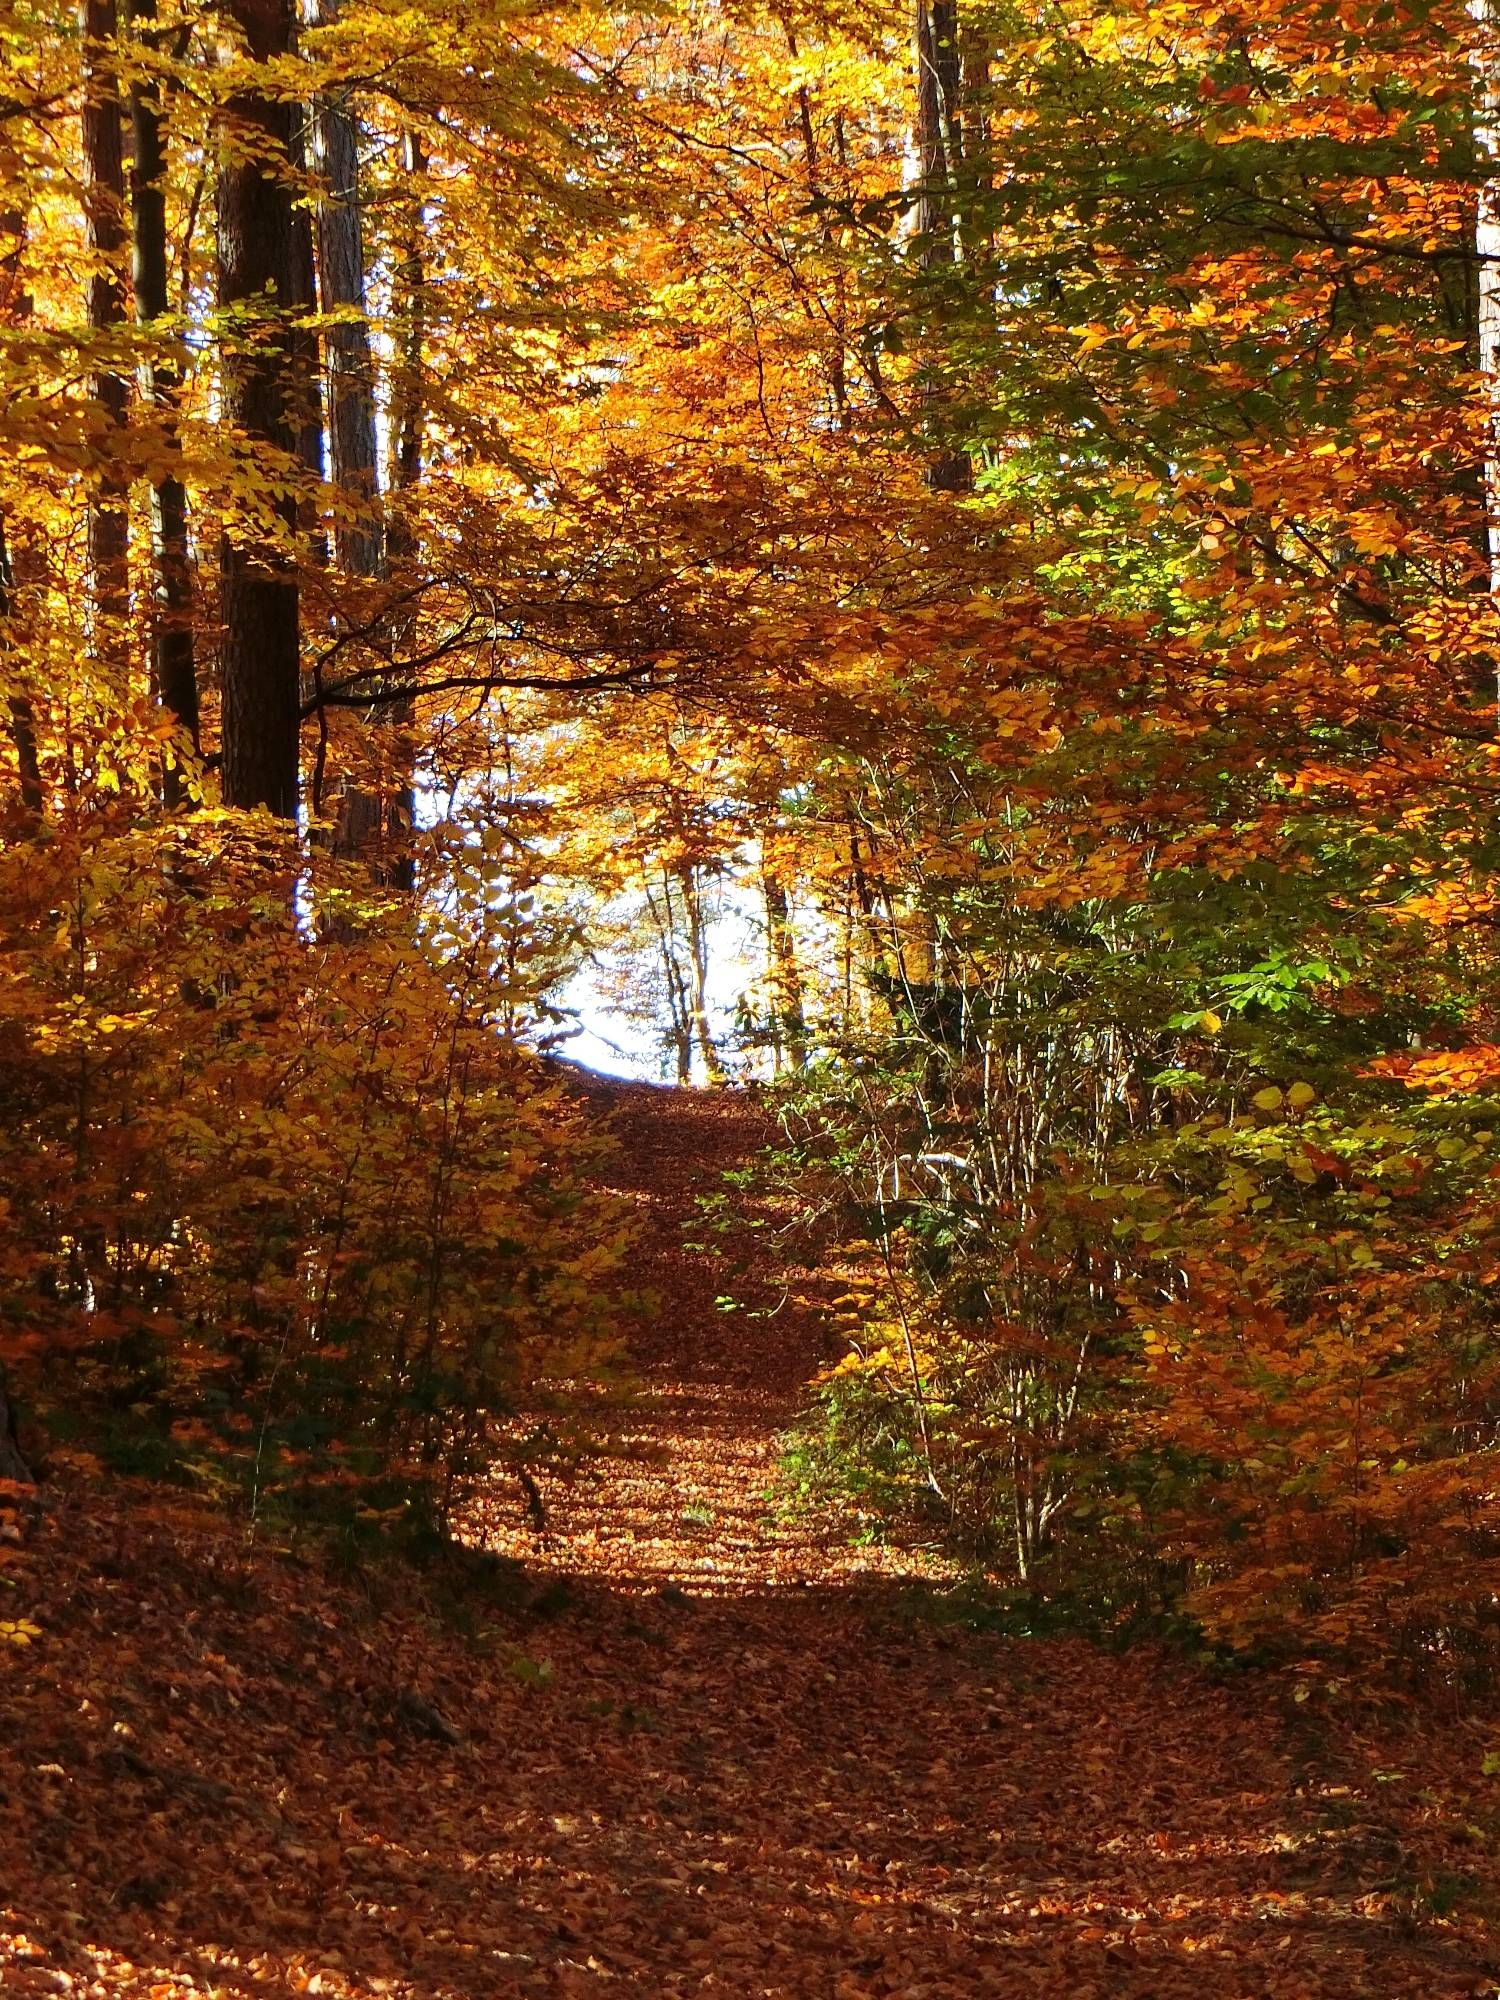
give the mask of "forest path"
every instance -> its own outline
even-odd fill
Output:
[[[474,1539],[533,1568],[622,1590],[676,1589],[700,1597],[941,1577],[943,1562],[916,1550],[856,1545],[834,1515],[790,1514],[773,1495],[782,1436],[803,1405],[809,1380],[832,1351],[826,1306],[838,1286],[823,1273],[784,1266],[768,1227],[776,1218],[741,1192],[733,1196],[737,1228],[716,1230],[698,1203],[726,1192],[725,1173],[749,1161],[768,1138],[765,1116],[749,1093],[692,1090],[582,1076],[576,1086],[617,1142],[604,1182],[635,1209],[640,1234],[624,1276],[645,1304],[629,1346],[637,1387],[625,1412],[600,1412],[612,1447],[568,1476],[539,1474],[547,1527],[541,1534],[525,1519],[508,1476],[476,1511],[469,1526]]]
[[[1176,1655],[1147,1649],[1120,1659],[1073,1640],[1032,1642],[986,1636],[942,1619],[943,1564],[921,1550],[856,1546],[833,1515],[786,1519],[769,1501],[784,1431],[803,1406],[809,1380],[835,1349],[826,1308],[839,1285],[823,1273],[780,1267],[770,1215],[736,1192],[728,1232],[710,1230],[699,1205],[772,1136],[753,1096],[584,1079],[580,1086],[620,1143],[607,1182],[639,1206],[641,1234],[629,1275],[653,1301],[631,1347],[642,1390],[611,1453],[566,1480],[546,1479],[547,1534],[520,1526],[514,1493],[503,1493],[483,1539],[523,1563],[569,1580],[583,1623],[548,1645],[559,1705],[594,1719],[594,1752],[565,1730],[537,1777],[552,1807],[550,1848],[599,1921],[576,1920],[554,1968],[561,1990],[854,1999],[1044,1995],[1053,2000],[1169,2000],[1169,1995],[1280,1996],[1472,1993],[1473,1969],[1443,1941],[1403,1937],[1369,1879],[1392,1870],[1393,1836],[1341,1787],[1311,1779],[1284,1689],[1213,1684]]]
[[[1170,1650],[1109,1655],[1077,1639],[1015,1640],[916,1614],[918,1557],[843,1548],[829,1522],[788,1527],[764,1503],[777,1437],[826,1341],[815,1308],[784,1304],[764,1230],[732,1231],[727,1265],[704,1258],[694,1201],[765,1137],[752,1099],[599,1084],[588,1088],[623,1140],[613,1178],[641,1207],[644,1235],[631,1275],[659,1295],[636,1354],[646,1392],[628,1420],[639,1450],[548,1488],[549,1538],[530,1535],[513,1485],[498,1489],[475,1532],[523,1559],[530,1582],[514,1602],[461,1593],[445,1618],[410,1572],[342,1577],[256,1548],[222,1515],[108,1482],[60,1491],[38,1548],[0,1612],[35,1618],[36,1642],[0,1650],[0,1990],[7,2000],[202,2000],[203,1995],[461,2000],[708,1996],[739,2000],[1446,2000],[1495,1991],[1476,1922],[1437,1913],[1440,1885],[1483,1866],[1459,1830],[1479,1749],[1443,1720],[1369,1736],[1292,1704],[1285,1685],[1253,1675],[1215,1682]],[[715,1300],[738,1289],[750,1304],[726,1313]]]

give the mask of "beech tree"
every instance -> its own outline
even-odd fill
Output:
[[[281,464],[271,492],[254,492],[226,532],[221,571],[222,786],[226,805],[267,808],[281,817],[295,818],[299,794],[300,671],[295,479],[299,434],[313,393],[306,342],[298,339],[291,320],[296,306],[311,303],[298,283],[294,229],[293,134],[296,105],[284,71],[275,96],[269,66],[293,50],[291,0],[231,0],[225,11],[236,36],[225,57],[239,79],[225,101],[217,189],[218,294],[224,414],[248,448],[269,447]]]
[[[83,76],[82,140],[86,175],[85,212],[89,252],[88,313],[90,327],[103,337],[93,383],[93,399],[104,427],[98,446],[98,482],[88,519],[89,565],[101,654],[121,663],[128,642],[125,625],[128,614],[128,480],[124,435],[129,391],[120,354],[110,352],[125,318],[124,259],[126,221],[121,102],[117,78],[119,27],[116,0],[82,0]]]
[[[327,417],[330,473],[337,492],[333,545],[338,560],[355,574],[377,575],[381,560],[374,374],[369,335],[365,239],[361,197],[358,129],[347,99],[324,91],[313,113],[314,161],[320,183],[317,217],[317,253],[320,309],[326,320]],[[336,9],[325,1],[320,18],[326,23],[336,19]]]
[[[182,395],[181,340],[165,328],[172,309],[165,183],[169,172],[159,75],[147,67],[137,78],[129,95],[133,148],[130,183],[132,274],[137,319],[147,339],[139,367],[144,397],[156,422],[162,465],[151,481],[153,570],[152,677],[158,699],[181,728],[183,742],[168,760],[164,780],[166,803],[176,805],[183,796],[179,763],[184,747],[190,757],[198,752],[200,715],[187,494],[182,472],[178,414]],[[159,64],[163,51],[155,0],[130,0],[130,17],[137,39],[135,60]]]

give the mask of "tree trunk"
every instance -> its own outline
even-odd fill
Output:
[[[359,186],[358,132],[348,105],[325,98],[316,108],[313,126],[314,160],[321,182],[317,215],[318,271],[322,314],[342,316],[325,331],[327,421],[335,499],[334,548],[340,564],[355,575],[378,576],[383,556],[378,500],[377,439],[373,365],[368,326],[363,222]],[[337,0],[321,0],[319,19],[325,25],[337,18]]]
[[[175,720],[195,756],[198,750],[200,717],[196,676],[192,585],[186,491],[179,469],[180,457],[177,416],[181,393],[181,373],[175,344],[151,347],[143,365],[143,390],[155,414],[165,469],[154,478],[152,492],[154,599],[152,642],[152,680],[155,697]],[[153,78],[140,77],[132,87],[132,261],[137,320],[148,331],[164,320],[170,309],[165,191],[166,157],[159,87]],[[184,792],[177,760],[169,760],[163,774],[163,797],[169,807],[180,803]],[[130,0],[130,20],[146,34],[156,17],[156,0]]]
[[[117,76],[119,50],[116,0],[82,0],[83,82],[82,142],[85,178],[84,207],[90,262],[87,305],[89,323],[105,351],[92,373],[92,393],[103,419],[99,448],[102,464],[88,508],[88,560],[96,653],[120,667],[127,662],[129,489],[122,448],[128,409],[128,381],[106,347],[118,338],[126,316],[122,268],[125,238],[125,194],[121,106]]]
[[[27,830],[34,829],[43,817],[44,796],[33,708],[29,695],[12,681],[7,691],[11,739],[16,761],[21,818]],[[13,649],[11,624],[15,611],[15,582],[4,518],[0,515],[0,659]]]
[[[957,255],[957,205],[958,179],[963,157],[961,101],[961,68],[956,0],[916,0],[915,45],[917,72],[917,141],[920,175],[917,229],[923,240],[923,262],[933,264],[953,261]]]
[[[311,560],[324,567],[331,553],[320,513],[321,489],[328,476],[319,330],[311,323],[289,328],[288,345],[291,361],[287,390],[297,458],[310,477],[297,516]],[[315,217],[304,199],[296,201],[292,209],[290,235],[291,300],[295,319],[311,322],[319,309]],[[300,184],[308,177],[307,116],[300,105],[292,111],[287,149],[294,178]]]
[[[414,187],[408,208],[405,245],[396,276],[401,320],[400,350],[392,397],[392,433],[396,448],[389,485],[402,493],[412,490],[422,479],[424,419],[423,374],[426,325],[426,294],[423,203],[419,185],[429,165],[419,136],[410,132],[405,136],[403,152],[405,170]],[[409,536],[403,535],[403,553],[409,553]]]
[[[991,46],[989,26],[967,17],[959,30],[959,105],[961,113],[962,174],[964,202],[957,217],[958,254],[962,258],[968,245],[980,239],[980,226],[987,220],[980,211],[979,196],[993,190],[993,137],[990,112]]]
[[[222,369],[225,416],[263,460],[272,459],[283,484],[294,467],[309,384],[296,379],[306,360],[288,323],[297,301],[291,185],[294,107],[244,90],[229,100],[218,192],[219,299],[232,322],[224,332]],[[225,805],[240,808],[266,807],[279,816],[295,818],[298,800],[299,704],[299,592],[290,553],[297,524],[296,501],[284,497],[259,503],[273,515],[266,531],[226,540],[222,566],[222,790]],[[266,60],[288,52],[292,39],[291,0],[225,0],[252,58]],[[284,544],[274,536],[277,522],[287,530]]]
[[[778,1073],[786,1065],[799,1069],[805,1066],[807,1037],[804,995],[786,888],[772,864],[762,859],[762,891],[765,900],[774,1058]]]
[[[917,74],[917,149],[920,175],[916,221],[920,259],[925,269],[936,271],[955,263],[961,255],[960,178],[964,157],[962,106],[963,67],[960,55],[957,0],[916,0],[915,47]],[[928,464],[927,485],[937,492],[964,493],[972,488],[972,467],[967,453],[942,451]]]
[[[9,1400],[4,1377],[0,1373],[0,1481],[29,1487],[35,1484],[32,1473],[21,1452],[18,1440],[18,1428],[13,1407]]]
[[[693,1035],[708,1082],[718,1084],[725,1082],[724,1065],[711,1031],[708,992],[708,940],[698,872],[690,863],[681,871],[680,884],[686,917],[691,975],[690,1007]]]
[[[669,1042],[675,1056],[678,1084],[688,1085],[692,1083],[693,1021],[690,984],[678,957],[678,923],[674,905],[672,875],[664,865],[661,870],[662,901],[659,907],[648,877],[643,876],[643,886],[647,908],[656,930],[663,967],[668,1010]]]
[[[1472,10],[1479,30],[1475,59],[1479,104],[1475,125],[1476,150],[1483,179],[1480,184],[1475,219],[1478,372],[1486,401],[1486,444],[1484,464],[1485,509],[1491,594],[1500,599],[1500,49],[1496,49],[1500,26],[1496,0],[1473,0]]]
[[[325,333],[326,390],[334,499],[334,548],[340,565],[354,576],[377,577],[384,567],[383,533],[379,512],[378,456],[373,363],[368,330],[363,220],[360,201],[358,131],[348,105],[325,98],[317,108],[314,129],[315,157],[321,180],[317,225],[320,302],[323,315],[339,315]],[[397,799],[410,797],[410,784],[394,792],[348,780],[339,804],[333,844],[336,855],[369,860],[378,879],[390,877],[381,860],[388,832],[404,833]],[[387,733],[405,720],[376,701],[368,712],[367,727]],[[318,19],[326,25],[336,18],[339,0],[321,0]]]
[[[396,306],[401,330],[391,388],[391,457],[387,483],[404,502],[422,481],[426,411],[423,390],[426,320],[423,196],[427,159],[419,137],[408,131],[403,143],[403,164],[411,187],[402,252],[395,273]],[[379,844],[375,878],[387,886],[410,892],[416,887],[411,839],[415,823],[415,780],[406,735],[413,717],[410,703],[384,704],[380,713],[392,732],[393,780],[390,792],[376,803],[368,838]],[[383,555],[386,568],[400,567],[416,557],[416,544],[403,506],[385,524]],[[392,657],[398,657],[415,630],[415,616],[407,612],[391,637]],[[369,812],[363,799],[359,810]]]
[[[6,700],[12,744],[16,760],[20,810],[23,823],[30,830],[42,819],[45,801],[32,699],[23,682],[6,674]],[[22,261],[26,237],[26,218],[18,208],[0,213],[0,236],[14,246],[0,263],[0,324],[13,327],[23,324],[31,315],[32,300],[24,284]],[[0,514],[0,659],[14,651],[15,586],[16,580],[5,516]]]
[[[834,340],[829,359],[829,393],[834,419],[840,432],[848,432],[851,422],[847,377],[848,323],[846,272],[832,210],[826,203],[811,92],[805,83],[798,86],[796,98],[809,195],[822,214],[821,235],[832,278],[833,305],[828,317]],[[792,63],[800,63],[800,44],[793,21],[788,13],[779,17]]]

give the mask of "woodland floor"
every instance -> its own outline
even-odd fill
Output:
[[[641,1205],[645,1238],[632,1277],[659,1295],[637,1357],[645,1389],[627,1424],[632,1448],[547,1489],[548,1534],[535,1535],[508,1483],[475,1512],[472,1535],[527,1565],[515,1601],[442,1616],[421,1579],[345,1578],[253,1548],[212,1514],[119,1484],[61,1484],[0,1608],[41,1628],[33,1644],[0,1650],[0,1992],[10,1995],[391,1994],[416,2000],[488,1995],[1056,1996],[1056,2000],[1496,1994],[1500,1966],[1490,1939],[1497,1827],[1481,1814],[1484,1728],[1450,1716],[1357,1723],[1311,1712],[1272,1678],[1212,1679],[1173,1653],[999,1637],[929,1616],[945,1580],[920,1554],[848,1547],[831,1521],[785,1524],[766,1503],[781,1430],[822,1353],[816,1301],[798,1303],[747,1229],[736,1280],[699,1250],[693,1198],[758,1143],[756,1111],[745,1097],[597,1084],[590,1095],[621,1133],[616,1183]],[[714,1303],[738,1284],[742,1310]]]

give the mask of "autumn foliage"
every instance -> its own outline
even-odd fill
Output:
[[[495,1458],[491,1421],[546,1375],[597,1374],[610,1349],[601,1282],[619,1255],[606,1208],[582,1220],[579,1173],[591,1150],[559,1088],[495,1026],[491,938],[467,928],[461,907],[419,928],[336,862],[308,865],[293,839],[213,813],[142,829],[102,813],[8,852],[3,1078],[7,1114],[6,1345],[10,1364],[68,1448],[183,1480],[281,1519],[442,1521],[469,1475]],[[315,900],[326,922],[357,909],[357,930],[331,944],[290,915],[295,899]]]
[[[619,1009],[684,1082],[774,1076],[786,1140],[761,1171],[845,1274],[849,1353],[820,1380],[791,1460],[803,1485],[942,1536],[1028,1603],[1359,1674],[1482,1681],[1497,1642],[1495,1286],[1500,1260],[1495,914],[1493,24],[1463,4],[1136,5],[696,8],[632,15],[518,5],[39,5],[6,30],[0,154],[0,659],[7,738],[0,892],[1,1326],[5,1391],[39,1433],[32,1455],[150,1465],[244,1507],[448,1518],[463,1482],[557,1390],[610,1372],[621,1215],[590,1183],[598,1145],[546,1058],[579,964],[602,959]],[[731,920],[752,943],[734,1022],[713,991]]]

